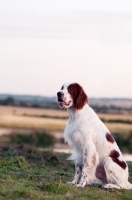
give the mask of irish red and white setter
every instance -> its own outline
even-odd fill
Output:
[[[62,87],[60,91],[57,93],[58,101],[60,108],[67,108],[69,115],[69,119],[66,127],[64,132],[64,136],[65,142],[67,142],[72,149],[74,153],[68,159],[75,161],[75,174],[74,179],[68,184],[73,184],[79,187],[85,187],[85,185],[101,184],[105,188],[132,189],[132,185],[128,181],[128,167],[118,146],[115,140],[112,136],[110,132],[93,110],[88,104],[88,99],[82,87],[77,83],[65,83]]]

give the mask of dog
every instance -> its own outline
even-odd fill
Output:
[[[64,136],[65,142],[67,142],[72,149],[73,153],[68,159],[75,162],[75,174],[74,179],[70,182],[67,183],[75,185],[78,187],[84,187],[87,185],[99,184],[104,188],[130,189],[132,189],[132,185],[128,181],[129,172],[128,174],[128,166],[124,159],[122,154],[115,140],[112,136],[110,132],[90,106],[88,104],[88,98],[82,87],[77,83],[65,83],[57,93],[58,103],[60,108],[67,108],[69,115],[69,119],[66,127],[64,131]]]

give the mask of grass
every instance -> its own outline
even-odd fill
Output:
[[[0,116],[0,127],[13,128],[23,128],[30,129],[47,130],[58,130],[62,131],[66,125],[67,120],[54,119],[48,118],[29,117],[25,116],[10,115],[6,114],[8,115]]]
[[[114,138],[115,138],[118,145],[123,153],[132,153],[132,131],[130,131],[124,134],[122,133],[118,134],[114,134]]]
[[[56,119],[60,119],[61,120],[63,119],[66,120],[64,119],[68,120],[68,116],[57,116],[43,115],[35,115],[23,114],[23,116],[28,117],[34,117],[45,118]],[[127,120],[123,119],[109,119],[109,120],[101,118],[101,121],[105,122],[106,124],[106,122],[111,123],[117,123],[128,124],[132,124],[132,120],[128,120],[127,118]]]
[[[67,185],[66,182],[71,180],[74,174],[74,165],[72,162],[66,161],[68,154],[62,154],[45,151],[41,151],[36,148],[29,147],[23,146],[11,147],[1,146],[0,151],[0,200],[21,200],[28,199],[34,200],[38,199],[39,200],[48,199],[53,200],[51,199],[60,200],[69,200],[78,199],[83,200],[87,199],[92,200],[130,200],[132,196],[132,190],[120,190],[112,189],[106,190],[101,188],[93,187],[85,187],[84,189],[78,188],[74,186]],[[130,168],[130,180],[132,183],[132,162],[129,162],[128,164]]]
[[[57,116],[43,115],[33,115],[23,114],[23,116],[34,117],[46,118],[57,119],[65,119],[63,120],[68,119],[68,116]]]
[[[46,151],[30,146],[25,146],[29,143],[34,146],[39,147],[44,146],[44,143],[52,145],[54,141],[54,137],[45,134],[45,130],[58,131],[56,130],[63,131],[67,122],[68,115],[66,111],[59,110],[26,108],[8,107],[0,106],[0,127],[13,128],[24,128],[34,130],[32,131],[38,130],[38,133],[26,134],[21,133],[17,134],[5,135],[1,136],[0,151],[0,200],[26,200],[24,199],[33,200],[39,199],[41,200],[46,199],[53,200],[51,199],[60,200],[72,200],[76,199],[83,200],[87,199],[92,200],[132,200],[132,191],[111,189],[107,190],[95,187],[87,187],[83,189],[67,185],[66,182],[72,180],[74,173],[74,163],[65,160],[69,156],[66,154],[58,153],[54,153],[52,151]],[[131,140],[132,136],[130,130],[132,130],[132,126],[130,122],[132,121],[132,116],[128,114],[121,115],[99,114],[99,117],[104,119],[105,123],[112,133],[125,133],[120,137],[116,138],[122,146],[122,137],[125,142],[125,147],[129,145],[131,150]],[[132,184],[132,162],[128,162],[130,173],[130,180]],[[116,119],[120,120],[115,123]],[[46,141],[52,142],[50,144]],[[5,146],[5,141],[7,142]]]
[[[4,144],[8,145],[12,144],[16,145],[20,144],[18,145],[22,145],[24,144],[37,147],[40,147],[45,148],[43,147],[53,146],[56,140],[54,136],[46,132],[42,131],[39,131],[35,132],[35,131],[32,133],[26,133],[28,134],[22,133],[14,133],[0,136],[0,144]]]
[[[22,115],[26,114],[31,115],[35,115],[39,116],[42,115],[57,116],[68,116],[68,114],[66,110],[60,110],[62,109],[57,110],[51,109],[44,109],[40,108],[42,109],[34,108],[20,107],[8,106],[0,106],[0,114],[3,115]]]

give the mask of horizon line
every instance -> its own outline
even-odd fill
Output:
[[[41,95],[37,94],[23,94],[25,93],[21,94],[9,93],[0,93],[0,96],[4,95],[11,96],[26,96],[39,97],[52,98],[56,98],[55,94],[54,96]],[[87,98],[92,99],[121,99],[132,100],[132,97],[104,97],[106,96],[98,97],[94,97],[92,96]]]

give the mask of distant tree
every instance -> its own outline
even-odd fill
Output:
[[[3,105],[15,105],[15,99],[13,97],[9,97],[7,98],[3,101]]]

